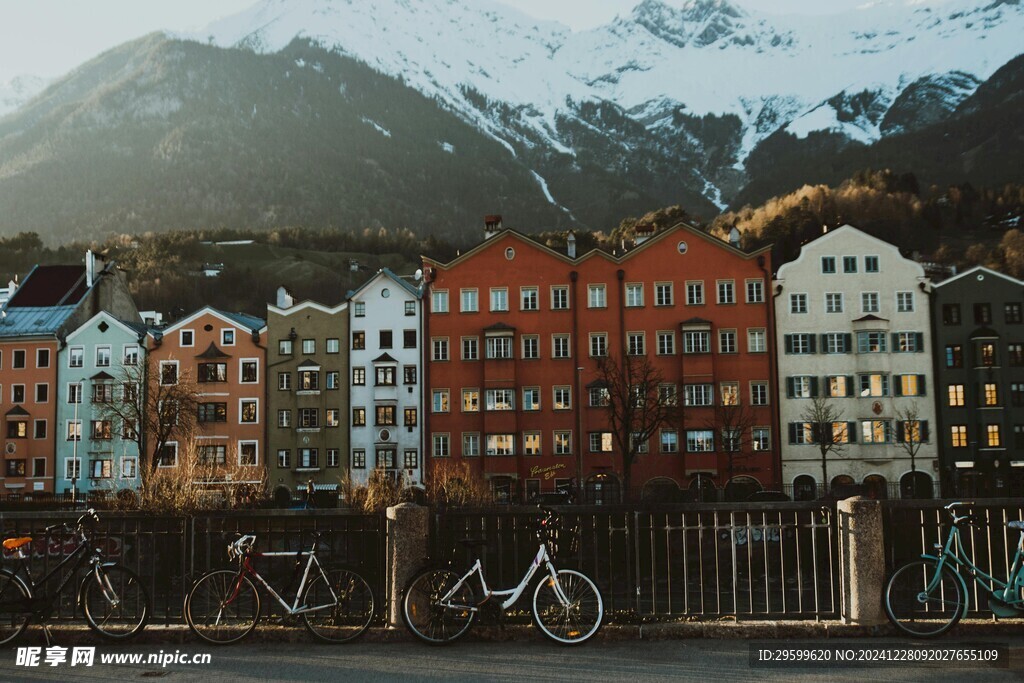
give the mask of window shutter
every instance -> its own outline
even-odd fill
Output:
[[[828,334],[820,334],[820,346],[822,353],[828,353],[828,340],[827,342]]]
[[[905,443],[905,430],[903,421],[896,421],[896,439],[897,443]]]
[[[818,423],[811,423],[811,434],[812,442],[816,444],[821,443],[821,431],[822,425]]]
[[[851,353],[852,347],[852,333],[845,333],[843,336],[843,353]]]
[[[857,422],[847,422],[847,430],[848,438],[850,443],[857,443]]]
[[[924,352],[923,338],[923,334],[924,333],[920,332],[915,333],[916,341],[916,351],[920,353]]]
[[[891,352],[899,352],[899,333],[891,333]]]
[[[893,375],[893,396],[902,396],[902,383],[900,375]]]
[[[789,429],[789,444],[796,444],[797,428],[798,424],[794,423],[789,423],[788,427]]]
[[[819,377],[811,377],[811,397],[816,399],[819,395]]]
[[[793,335],[787,333],[784,337],[785,353],[789,354],[793,353]]]
[[[787,398],[793,398],[795,394],[794,381],[794,377],[786,377],[786,384]]]
[[[856,395],[856,392],[854,384],[855,378],[854,376],[846,376],[846,397],[852,397]]]
[[[809,346],[809,352],[813,354],[817,352],[816,349],[816,343],[817,339],[815,334],[810,334],[806,336],[808,336]]]
[[[917,375],[919,395],[923,396],[927,395],[926,384],[926,375]]]
[[[929,426],[927,420],[921,420],[920,423],[920,439],[923,444],[929,442]]]

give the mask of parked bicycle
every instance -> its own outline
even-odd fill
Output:
[[[0,569],[0,644],[9,643],[25,631],[30,622],[41,623],[49,644],[50,636],[46,623],[57,607],[62,596],[84,567],[87,571],[77,588],[76,603],[80,606],[88,626],[108,639],[125,640],[134,636],[144,628],[150,612],[149,597],[139,577],[131,570],[117,563],[104,561],[104,550],[93,540],[91,527],[100,521],[95,511],[90,509],[72,525],[59,524],[46,527],[41,533],[47,540],[52,534],[65,533],[77,537],[77,546],[54,567],[37,581],[33,577],[28,564],[34,536],[8,537],[2,543],[5,558],[19,562],[14,570]]]
[[[374,598],[369,585],[359,574],[348,568],[323,568],[316,555],[321,534],[312,531],[312,544],[308,551],[254,552],[256,536],[237,534],[227,547],[229,559],[238,563],[237,569],[221,569],[208,572],[197,580],[185,599],[184,610],[189,628],[199,637],[210,644],[227,644],[240,641],[253,631],[260,617],[261,599],[254,580],[281,605],[286,617],[300,616],[305,626],[313,636],[326,643],[344,643],[356,639],[366,631],[374,615]],[[253,566],[254,558],[293,557],[295,561],[292,583],[301,573],[301,579],[290,604],[283,596],[289,593],[289,589],[275,590]]]
[[[1005,582],[981,570],[963,548],[960,536],[962,524],[976,524],[979,520],[970,512],[961,515],[960,509],[973,503],[954,502],[944,506],[951,519],[951,525],[944,544],[935,544],[938,555],[922,554],[919,559],[908,562],[895,571],[889,580],[885,592],[885,610],[890,621],[902,632],[915,637],[935,637],[947,632],[966,614],[969,604],[967,584],[961,572],[965,571],[988,596],[989,606],[997,616],[1012,617],[1024,616],[1024,521],[1008,521],[1006,527],[1022,532]]]
[[[561,644],[580,644],[592,637],[601,626],[604,614],[601,594],[594,582],[581,572],[565,569],[557,570],[553,563],[561,528],[561,518],[553,509],[540,506],[545,515],[539,522],[536,533],[539,546],[536,556],[517,586],[506,590],[493,590],[488,586],[480,558],[463,576],[448,568],[429,568],[416,575],[405,588],[401,611],[405,625],[417,637],[427,643],[437,645],[452,643],[468,632],[481,608],[491,600],[501,600],[497,607],[504,611],[516,603],[539,572],[532,603],[534,624],[543,634]],[[478,597],[470,581],[475,575],[481,592]],[[486,545],[486,541],[463,541],[469,547]]]

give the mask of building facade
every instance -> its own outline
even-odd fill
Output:
[[[331,307],[310,301],[295,303],[283,287],[278,289],[277,305],[268,306],[267,319],[267,461],[269,490],[278,504],[284,506],[305,495],[308,482],[312,479],[316,490],[336,492],[347,471],[346,462],[349,448],[348,341],[348,305],[344,303]]]
[[[58,435],[57,413],[59,382],[58,352],[66,336],[104,309],[124,320],[139,320],[123,274],[113,263],[107,264],[88,251],[83,265],[59,266],[36,266],[15,290],[0,312],[0,397],[3,401],[4,415],[0,448],[4,461],[0,476],[4,492],[17,494],[54,493],[57,475],[56,446]]]
[[[820,496],[826,486],[837,490],[861,485],[869,496],[930,495],[938,478],[938,447],[931,428],[935,423],[929,284],[921,265],[902,256],[896,247],[846,224],[804,245],[797,260],[779,267],[775,287],[781,424],[786,433],[782,451],[783,477],[797,499]],[[823,472],[820,443],[833,444]]]
[[[572,235],[563,254],[514,231],[504,230],[494,216],[484,242],[447,264],[424,258],[429,310],[426,328],[428,439],[432,471],[465,461],[489,482],[497,500],[528,499],[576,479],[593,502],[614,502],[624,497],[626,466],[609,424],[608,360],[625,369],[645,357],[659,378],[658,400],[677,407],[672,418],[641,444],[630,468],[632,495],[652,498],[717,497],[723,488],[727,497],[742,500],[756,490],[776,486],[777,441],[773,407],[772,306],[768,295],[771,267],[768,249],[751,254],[688,225],[680,225],[655,235],[637,234],[637,244],[619,256],[595,250],[577,258]]]
[[[361,287],[350,293],[348,311],[351,336],[349,347],[351,370],[350,384],[351,436],[350,472],[353,483],[365,484],[374,468],[400,480],[407,486],[423,487],[423,448],[421,432],[423,379],[422,356],[422,311],[420,286],[384,268]]]
[[[157,468],[178,468],[187,473],[195,471],[195,483],[219,484],[229,479],[235,483],[260,483],[265,475],[265,388],[266,328],[262,319],[238,313],[228,313],[206,306],[161,331],[150,333],[148,390],[159,397],[162,386],[186,385],[185,394],[196,403],[196,416],[172,416],[177,426],[157,456]],[[147,434],[147,443],[152,443],[155,435]]]
[[[101,312],[68,335],[57,355],[58,383],[54,397],[57,407],[56,432],[56,492],[74,492],[75,496],[99,493],[115,494],[125,490],[137,490],[140,482],[137,426],[132,419],[125,419],[125,412],[111,407],[115,402],[132,401],[142,387],[147,328],[138,322],[126,323],[105,312]]]
[[[936,392],[941,427],[936,437],[941,445],[944,494],[951,496],[1024,496],[1024,314],[1024,282],[983,267],[977,267],[935,285],[933,303],[937,383]]]

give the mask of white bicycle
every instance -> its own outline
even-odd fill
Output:
[[[536,574],[541,573],[533,594],[533,617],[535,625],[542,633],[560,644],[571,645],[581,644],[597,633],[603,621],[603,600],[595,583],[583,573],[573,570],[556,570],[552,562],[560,526],[560,517],[553,510],[541,507],[546,514],[537,528],[538,552],[518,585],[509,590],[493,590],[488,587],[480,559],[462,576],[447,568],[429,568],[416,575],[405,588],[402,603],[403,622],[413,634],[428,644],[439,645],[452,643],[468,632],[482,606],[492,599],[499,599],[501,611],[507,610],[524,594]],[[478,599],[470,581],[474,575],[478,577],[483,599]],[[484,545],[484,541],[471,541],[468,545]]]

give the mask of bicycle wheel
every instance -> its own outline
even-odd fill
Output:
[[[437,645],[450,644],[467,633],[476,616],[475,607],[477,603],[472,589],[466,584],[460,585],[445,606],[439,601],[454,588],[461,577],[453,571],[442,568],[433,568],[422,572],[409,582],[404,592],[401,611],[404,623],[411,633],[428,644]]]
[[[934,637],[946,632],[960,620],[966,609],[967,599],[966,588],[961,577],[947,565],[943,565],[941,575],[936,578],[937,563],[932,560],[916,560],[902,566],[893,573],[886,586],[884,604],[887,617],[900,631],[914,637]],[[928,591],[928,586],[933,583],[933,588]]]
[[[31,616],[27,609],[27,600],[31,598],[31,591],[22,580],[11,572],[6,570],[0,570],[0,645],[6,644],[17,638],[27,627]]]
[[[554,579],[549,576],[542,577],[535,590],[533,601],[534,624],[548,637],[562,644],[571,645],[583,643],[597,632],[603,620],[603,602],[599,591],[594,583],[582,573],[572,570],[558,570],[557,575],[557,587]],[[560,598],[559,587],[564,600]]]
[[[326,608],[302,613],[304,624],[313,636],[327,643],[344,643],[356,639],[367,631],[374,614],[374,598],[369,585],[357,572],[343,568],[325,569],[327,580],[321,575],[316,576],[309,584],[302,599],[302,604],[307,607],[330,606]]]
[[[186,620],[191,630],[201,639],[212,644],[228,644],[240,641],[255,628],[260,612],[260,596],[250,579],[234,570],[215,570],[203,575],[195,584],[186,598],[185,607]]]
[[[87,574],[81,585],[81,598],[84,615],[88,626],[108,639],[123,640],[131,638],[145,627],[150,611],[150,603],[148,595],[138,576],[128,568],[115,564],[101,566]]]

